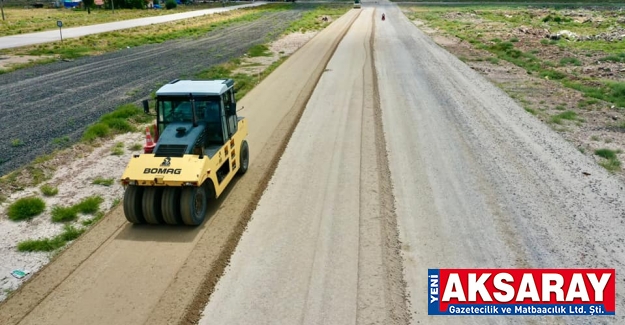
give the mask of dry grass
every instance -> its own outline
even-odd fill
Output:
[[[239,19],[253,19],[258,17],[259,13],[269,8],[247,8],[239,10],[171,22],[128,29],[85,36],[79,38],[65,39],[63,43],[56,42],[3,50],[0,53],[7,55],[55,55],[65,58],[75,58],[88,55],[96,55],[129,47],[133,47],[151,43],[161,43],[168,40],[183,37],[189,37],[200,36],[214,29]]]
[[[4,9],[6,20],[0,22],[0,36],[4,36],[58,29],[56,23],[59,20],[63,21],[64,28],[83,26],[145,17],[149,17],[217,7],[221,7],[221,3],[209,3],[190,6],[180,6],[171,10],[135,10],[129,9],[115,10],[115,14],[111,10],[97,9],[93,9],[90,14],[83,10],[57,9],[33,9],[13,8],[9,7]]]

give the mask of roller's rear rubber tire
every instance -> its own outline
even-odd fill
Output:
[[[177,187],[168,187],[164,189],[162,196],[161,208],[164,221],[168,224],[173,225],[179,225],[183,223],[181,216],[181,188]]]
[[[204,221],[207,209],[208,201],[208,196],[204,185],[197,187],[183,187],[181,195],[181,216],[185,225],[194,226],[200,225]]]
[[[142,205],[143,215],[146,222],[150,224],[160,224],[164,222],[161,207],[161,202],[162,188],[158,187],[147,187],[144,191],[142,201]]]
[[[124,194],[123,203],[124,214],[127,220],[131,223],[136,224],[140,224],[145,223],[145,219],[143,215],[142,204],[142,199],[144,188],[139,186],[129,185],[126,189]]]
[[[246,173],[248,169],[249,165],[249,148],[247,143],[245,139],[242,143],[239,156],[240,155],[239,159],[240,165],[239,169],[237,173],[238,175],[242,175]]]

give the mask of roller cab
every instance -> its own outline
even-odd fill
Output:
[[[124,202],[124,212],[128,221],[132,223],[171,224],[183,224],[196,226],[204,222],[208,201],[220,196],[236,174],[245,174],[249,165],[249,150],[246,139],[248,131],[246,119],[237,115],[233,80],[219,80],[196,81],[188,80],[175,80],[160,88],[156,93],[156,140],[152,144],[149,132],[145,153],[132,157],[121,178],[121,182],[125,187]],[[144,100],[144,110],[149,114],[149,104]]]

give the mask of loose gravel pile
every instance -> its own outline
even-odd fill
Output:
[[[72,141],[79,139],[86,127],[97,120],[101,115],[112,111],[122,104],[139,101],[145,98],[160,85],[177,78],[192,78],[196,73],[244,54],[250,47],[276,39],[288,26],[290,22],[300,18],[301,10],[284,11],[264,13],[260,18],[253,21],[235,23],[211,32],[200,38],[179,40],[127,49],[99,56],[82,58],[71,62],[60,62],[44,65],[0,75],[0,176],[5,174],[31,161],[40,155],[52,152],[56,147],[53,140],[66,136]]]

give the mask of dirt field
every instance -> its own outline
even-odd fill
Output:
[[[404,11],[411,20],[438,43],[503,89],[530,113],[551,126],[582,151],[611,171],[625,179],[621,164],[625,159],[625,58],[623,40],[625,36],[625,12],[599,8],[591,9],[552,9],[524,7],[517,8],[484,6],[454,7],[402,7]],[[608,159],[594,153],[603,148],[615,153],[616,158]]]

